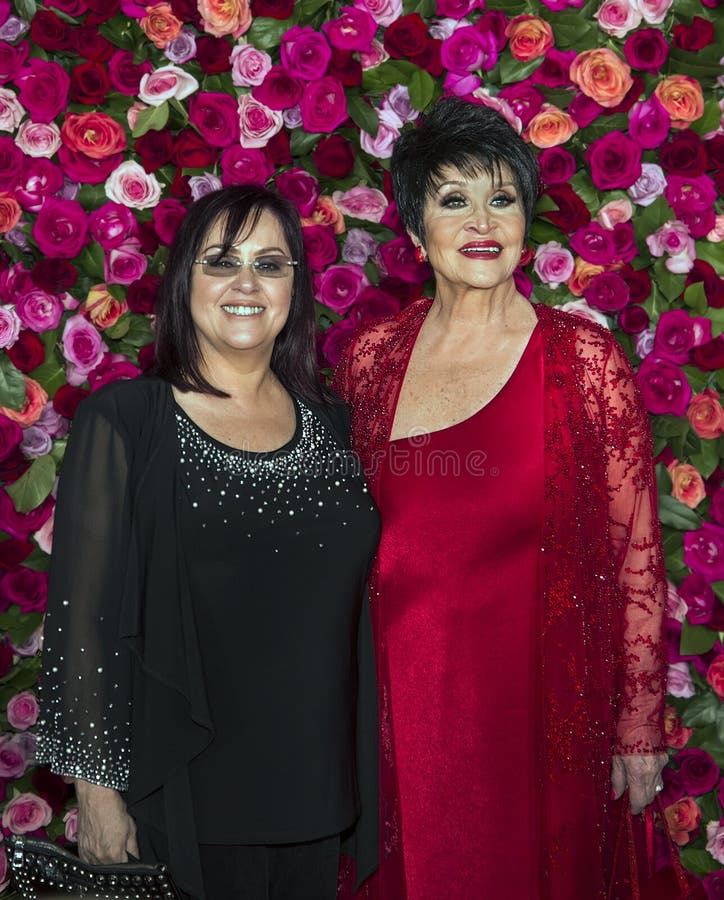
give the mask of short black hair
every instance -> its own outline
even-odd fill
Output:
[[[425,240],[423,213],[426,199],[434,194],[443,177],[443,170],[452,166],[468,177],[484,172],[498,180],[503,166],[509,169],[520,195],[526,219],[526,239],[530,228],[539,191],[539,169],[537,157],[500,113],[494,109],[456,97],[440,99],[418,126],[403,132],[395,143],[390,161],[395,199],[403,225],[424,244]]]
[[[242,233],[248,234],[254,229],[264,211],[270,212],[280,224],[292,258],[299,262],[294,268],[290,311],[284,327],[276,339],[270,366],[285,387],[313,402],[328,399],[329,394],[320,381],[316,353],[316,326],[311,278],[303,243],[301,222],[296,207],[272,190],[256,185],[239,184],[225,187],[207,194],[191,204],[171,245],[156,305],[155,373],[182,391],[193,391],[219,396],[229,396],[208,382],[201,371],[201,351],[191,313],[191,291],[192,269],[205,240],[216,223],[223,222],[222,252],[226,253]]]

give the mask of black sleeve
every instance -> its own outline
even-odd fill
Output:
[[[130,455],[121,428],[103,406],[90,398],[79,407],[62,467],[55,517],[52,557],[39,694],[41,715],[37,730],[37,761],[60,774],[126,791],[129,772],[131,673],[129,652],[118,642],[118,620],[122,599],[130,526],[128,480]]]

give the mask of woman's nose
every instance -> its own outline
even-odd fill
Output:
[[[480,231],[485,232],[489,230],[491,226],[491,220],[490,211],[484,206],[472,208],[468,226],[471,228]]]
[[[245,264],[240,266],[234,276],[233,281],[234,286],[243,290],[254,290],[258,287],[259,281],[259,277],[251,264]]]

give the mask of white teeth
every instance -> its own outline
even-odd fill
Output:
[[[493,255],[497,255],[501,252],[501,248],[495,247],[465,247],[461,249],[463,253],[477,253],[475,254],[483,253],[487,253]]]
[[[249,316],[257,314],[263,311],[265,307],[255,306],[246,306],[242,305],[234,306],[226,305],[222,308],[227,312],[236,316]]]

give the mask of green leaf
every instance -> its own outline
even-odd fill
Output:
[[[161,130],[166,126],[169,116],[169,104],[165,101],[158,106],[148,108],[140,111],[137,118],[135,126],[132,132],[132,138],[138,138],[144,135],[151,130]]]
[[[258,49],[265,50],[272,50],[279,47],[283,35],[287,30],[289,26],[288,20],[279,20],[272,18],[262,17],[258,17],[253,19],[251,27],[245,36],[247,42]]]
[[[0,615],[0,629],[7,632],[12,642],[17,646],[23,645],[40,626],[42,622],[42,614],[33,612],[22,613],[18,607],[13,605],[4,613]],[[33,673],[37,679],[36,667],[26,667]],[[13,693],[18,688],[13,678]],[[27,686],[32,686],[32,680]],[[27,564],[26,560],[23,565]]]
[[[103,249],[100,244],[93,242],[86,245],[76,259],[78,268],[87,276],[95,282],[102,282],[105,277],[105,255]]]
[[[718,598],[724,602],[724,581],[719,581],[713,582],[710,586]]]
[[[690,461],[705,479],[709,478],[719,464],[720,456],[718,441],[714,440],[702,439],[700,442],[700,448],[699,452],[690,455]]]
[[[309,133],[300,128],[296,128],[292,130],[290,140],[290,148],[292,156],[296,159],[306,156],[314,149],[322,136],[320,133]]]
[[[701,527],[702,521],[701,517],[697,515],[695,511],[691,509],[670,495],[661,495],[659,498],[659,515],[661,522],[672,527],[682,531],[688,531],[695,530]]]
[[[499,59],[499,64],[500,80],[502,84],[516,83],[522,79],[527,77],[539,68],[543,61],[543,57],[522,63],[514,58],[509,52],[504,52]]]
[[[295,4],[299,10],[303,20],[312,16],[325,6],[331,6],[331,0],[302,0],[302,3]]]
[[[49,554],[48,554],[36,547],[31,553],[30,555],[23,560],[22,565],[28,568],[38,571],[49,571],[51,559]]]
[[[550,241],[556,241],[560,242],[562,236],[560,230],[551,223],[541,219],[534,219],[530,231],[530,237],[533,242],[537,244],[541,244]]]
[[[363,130],[370,134],[373,138],[377,136],[379,128],[379,120],[376,112],[371,106],[356,93],[350,93],[347,97],[347,109],[351,119]]]
[[[57,391],[66,382],[66,372],[65,365],[59,361],[57,356],[54,352],[46,361],[30,373],[30,377],[40,383],[47,393],[50,400],[54,397]]]
[[[713,97],[706,102],[703,115],[697,120],[690,125],[691,130],[702,136],[709,132],[717,130],[721,117],[721,110],[719,106],[719,101],[717,97]]]
[[[721,65],[715,60],[708,60],[704,54],[700,52],[695,54],[689,51],[680,50],[672,47],[669,54],[669,68],[674,69],[673,63],[678,64],[676,71],[690,75],[700,81],[705,80],[710,77],[715,77],[721,74]]]
[[[23,374],[16,369],[8,356],[0,352],[0,405],[16,410],[21,410],[25,400],[25,384]]]
[[[645,238],[653,233],[667,221],[672,218],[672,211],[665,199],[661,196],[648,206],[636,211],[632,221],[637,244],[642,250],[646,250]]]
[[[15,0],[14,6],[18,15],[27,22],[31,21],[35,15],[37,10],[37,5],[35,0]]]
[[[700,625],[694,626],[685,620],[682,624],[682,628],[680,650],[683,655],[702,655],[710,651],[717,640],[717,632],[704,626]]]
[[[34,460],[29,469],[14,483],[6,487],[6,491],[13,501],[16,511],[23,514],[31,511],[41,504],[50,493],[55,483],[56,471],[55,463],[50,455],[45,455]]]
[[[711,690],[704,693],[696,695],[688,700],[687,704],[682,714],[682,723],[686,726],[695,728],[713,724],[717,718],[717,714],[720,704],[718,697]]]
[[[573,189],[584,202],[590,210],[597,209],[600,205],[599,195],[592,183],[588,172],[578,172],[571,178],[570,183]]]
[[[704,260],[708,262],[714,267],[717,272],[721,273],[722,269],[722,262],[721,258],[722,252],[722,244],[702,240],[695,242],[696,254],[698,259]],[[710,310],[711,314],[717,310]]]
[[[712,792],[697,798],[697,802],[702,812],[702,821],[705,823],[712,820],[720,820],[722,816],[722,809],[716,797]],[[700,749],[707,749],[703,745]]]
[[[703,875],[721,868],[720,864],[706,850],[687,847],[683,847],[680,851],[680,858],[683,865],[688,871],[698,875]]]
[[[433,99],[436,93],[436,83],[429,73],[423,70],[418,68],[412,75],[408,84],[409,95],[412,106],[416,109],[422,111],[426,109]]]
[[[684,435],[691,429],[687,418],[668,415],[659,415],[652,418],[651,422],[652,432],[656,435],[665,436]]]
[[[105,330],[104,335],[111,340],[119,340],[126,336],[130,328],[132,316],[130,313],[126,313],[119,318],[114,324]]]
[[[657,285],[666,298],[670,301],[677,299],[683,292],[686,279],[686,275],[671,273],[666,267],[664,258],[657,259],[653,266],[653,270],[654,279]]]

